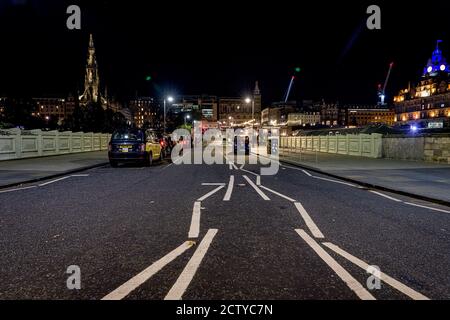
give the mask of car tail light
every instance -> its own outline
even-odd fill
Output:
[[[160,142],[161,147],[164,147],[165,143],[162,139]]]

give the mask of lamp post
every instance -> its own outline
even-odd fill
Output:
[[[165,97],[163,102],[164,108],[164,113],[163,128],[164,136],[166,133],[166,99]],[[174,98],[170,96],[168,98],[167,96],[167,100],[170,104],[171,103],[174,101]]]
[[[190,120],[190,115],[186,115],[184,119],[185,121],[184,120],[185,127],[186,129],[187,124],[187,120]]]
[[[252,105],[252,128],[254,125],[255,118],[254,115],[254,108],[255,106],[254,99],[252,99],[248,97],[245,100],[246,103],[249,104],[251,103]]]

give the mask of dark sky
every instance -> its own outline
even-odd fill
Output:
[[[264,104],[283,99],[293,68],[300,66],[302,71],[293,89],[292,98],[338,100],[343,103],[376,103],[376,85],[384,80],[389,62],[394,61],[395,65],[388,91],[390,97],[411,80],[416,80],[434,49],[436,40],[441,38],[444,55],[450,58],[449,16],[450,12],[450,1],[427,1],[418,5],[413,1],[278,1],[266,3],[262,1],[154,1],[132,0],[122,1],[0,0],[0,95],[59,95],[82,90],[88,35],[92,32],[95,38],[102,85],[107,84],[109,92],[123,99],[134,95],[137,89],[141,95],[184,94],[208,94],[234,96],[243,96],[250,92],[256,80],[260,80]],[[82,31],[69,31],[66,27],[66,9],[69,4],[79,4],[82,10]],[[374,3],[380,5],[382,12],[382,30],[371,31],[366,28],[366,7]],[[143,81],[148,73],[153,76],[153,84]]]

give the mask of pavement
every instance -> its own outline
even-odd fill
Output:
[[[450,205],[450,165],[433,163],[385,159],[376,159],[343,155],[307,151],[297,152],[290,152],[286,150],[282,150],[280,156],[281,160],[332,175],[355,182],[392,191],[420,197]]]
[[[107,151],[95,151],[91,152],[34,158],[22,159],[18,160],[0,161],[0,188],[39,180],[75,172],[96,166],[103,165],[108,163],[108,156]]]
[[[293,166],[282,165],[275,176],[260,176],[261,164],[242,164],[230,154],[222,154],[230,163],[211,165],[194,165],[163,162],[150,167],[130,166],[92,168],[76,175],[0,190],[0,271],[0,299],[101,299],[160,300],[285,299],[289,300],[450,299],[450,210],[446,207],[403,196],[360,188],[356,185]],[[80,269],[80,289],[71,290],[66,286],[71,273],[66,272],[71,265]],[[376,286],[377,280],[368,270],[378,275],[382,281]]]

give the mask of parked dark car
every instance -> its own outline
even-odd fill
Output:
[[[164,157],[163,146],[161,140],[154,131],[148,130],[145,131],[137,129],[121,129],[123,130],[118,130],[113,133],[109,145],[109,152],[108,150],[109,161],[112,167],[117,167],[118,163],[123,162],[139,162],[151,166],[154,160],[162,160]]]

